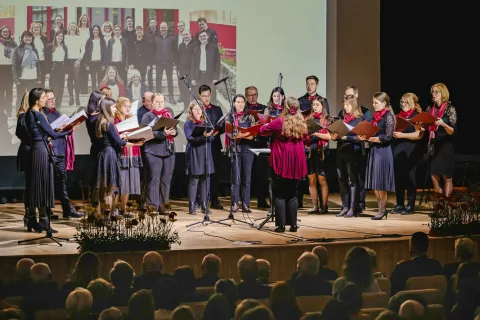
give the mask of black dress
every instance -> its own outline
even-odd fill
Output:
[[[443,127],[439,126],[435,133],[435,138],[430,141],[434,147],[434,154],[431,160],[430,169],[432,175],[452,177],[455,169],[455,153],[453,135],[449,135]],[[442,118],[445,123],[454,129],[454,135],[456,132],[457,115],[455,107],[450,104],[448,104]],[[428,107],[426,112],[430,112],[432,107]]]
[[[395,191],[395,184],[393,158],[391,145],[395,124],[395,118],[391,112],[387,111],[376,125],[381,129],[375,136],[380,138],[380,143],[370,143],[370,150],[367,161],[366,182],[365,189],[391,192]]]
[[[30,139],[26,125],[25,118],[26,113],[23,113],[18,116],[17,123],[15,134],[21,141],[17,154],[16,162],[17,166],[17,172],[25,172],[29,165],[28,163],[28,159],[30,148]]]
[[[31,110],[25,114],[25,120],[31,143],[31,147],[28,159],[29,165],[26,171],[26,180],[28,184],[26,187],[30,190],[28,197],[25,202],[28,207],[45,208],[43,207],[54,208],[54,168],[47,149],[43,140],[48,138],[52,139],[56,139],[64,137],[73,131],[63,132],[56,132],[52,129],[44,115],[39,112]],[[41,131],[37,128],[40,127]]]
[[[203,134],[200,136],[192,136],[195,127],[203,125],[194,123],[190,120],[187,120],[184,125],[185,136],[188,141],[185,152],[185,167],[187,175],[203,175],[206,173],[210,175],[215,172],[212,155],[211,144],[215,138],[212,134],[208,139]],[[208,159],[207,170],[205,167],[206,158]],[[206,140],[207,142],[207,149],[205,146]],[[206,157],[206,151],[208,153]]]
[[[320,175],[326,177],[326,166],[328,154],[328,141],[320,150],[318,144],[320,139],[313,135],[310,138],[309,154],[307,156],[307,163],[308,175],[315,174]],[[320,124],[325,127],[332,123],[332,118],[328,118],[326,121],[321,119],[311,118],[318,124]]]

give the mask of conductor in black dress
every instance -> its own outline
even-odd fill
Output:
[[[56,196],[61,202],[63,213],[63,218],[67,219],[68,217],[78,218],[83,216],[83,214],[76,212],[71,203],[69,197],[67,187],[66,157],[67,154],[67,136],[50,141],[53,147],[53,156],[56,175],[54,176],[55,184],[55,190]],[[46,89],[45,91],[47,100],[46,107],[42,108],[42,110],[48,120],[49,125],[52,123],[61,116],[61,113],[55,109],[56,100],[53,90]]]
[[[409,127],[400,132],[394,131],[393,136],[395,138],[392,143],[392,148],[394,160],[395,184],[397,206],[390,212],[393,214],[400,214],[404,215],[414,213],[415,209],[416,192],[417,188],[416,183],[416,174],[417,164],[420,160],[423,154],[423,150],[422,145],[419,140],[423,139],[424,131],[420,123]],[[407,93],[402,96],[400,101],[401,111],[397,116],[406,119],[410,119],[422,112],[421,108],[418,102],[418,97],[412,93]],[[405,190],[407,193],[407,206],[404,205],[405,195]]]
[[[209,42],[209,35],[204,29],[198,33],[198,37],[200,44],[194,48],[192,58],[190,74],[191,84],[195,86],[207,85],[213,88],[213,83],[219,79],[220,75],[220,57],[217,45]],[[212,90],[212,102],[216,104],[216,90]]]
[[[201,208],[204,213],[207,209],[207,177],[214,173],[214,164],[212,156],[212,150],[211,146],[215,139],[214,130],[206,130],[200,134],[193,134],[196,127],[209,128],[206,125],[206,119],[200,106],[193,100],[188,107],[188,119],[184,125],[185,136],[187,140],[187,144],[185,152],[185,161],[186,173],[189,177],[189,185],[188,189],[189,203],[189,214],[196,214],[196,202],[197,190],[199,190]],[[210,211],[206,213],[212,213]]]
[[[199,89],[199,96],[200,102],[204,105],[206,113],[208,117],[207,125],[211,124],[215,127],[218,122],[222,117],[223,113],[221,107],[211,104],[211,88],[207,85],[202,85]],[[213,140],[211,143],[213,161],[215,168],[215,172],[220,172],[220,163],[222,155],[222,144],[219,136],[224,132],[224,125],[217,127],[213,135]],[[218,200],[219,192],[219,182],[218,175],[213,172],[212,173],[209,178],[210,194],[211,208],[218,209],[223,209],[223,207]]]

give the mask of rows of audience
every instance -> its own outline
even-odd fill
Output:
[[[39,310],[64,308],[68,319],[196,319],[195,312],[188,303],[207,301],[202,319],[273,319],[279,320],[320,319],[368,319],[367,315],[362,313],[363,293],[380,292],[379,278],[385,278],[377,268],[377,256],[374,250],[360,246],[354,247],[346,254],[341,278],[334,270],[327,268],[328,252],[324,246],[317,246],[310,252],[305,252],[297,259],[297,269],[287,281],[272,282],[269,278],[271,267],[269,261],[244,254],[238,261],[239,282],[220,278],[221,259],[213,254],[206,255],[201,264],[202,275],[197,278],[191,266],[180,266],[171,274],[163,273],[163,257],[157,252],[148,252],[143,257],[141,273],[137,275],[131,265],[125,261],[117,260],[111,268],[108,279],[99,278],[100,261],[95,253],[87,252],[80,255],[73,270],[64,284],[60,286],[51,280],[52,276],[49,266],[44,263],[37,263],[29,258],[20,259],[16,266],[16,281],[1,285],[1,296],[6,297],[22,297],[18,306],[11,304],[7,298],[0,301],[0,319],[35,319],[35,315]],[[442,265],[436,260],[427,256],[429,240],[425,233],[417,232],[410,239],[410,249],[411,259],[399,262],[394,269],[389,278],[391,284],[389,308],[378,315],[376,319],[428,319],[428,304],[419,297],[400,300],[397,294],[404,290],[409,278],[442,275],[447,279],[449,284],[444,304],[447,319],[480,319],[476,312],[480,305],[480,264],[475,262],[477,247],[474,241],[469,238],[458,238],[455,243],[456,262]],[[320,312],[304,314],[297,302],[298,296],[322,296],[333,295]],[[213,294],[207,294],[206,287],[212,287]],[[269,303],[260,303],[265,298]]]

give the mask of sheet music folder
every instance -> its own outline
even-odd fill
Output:
[[[357,135],[363,135],[367,137],[368,138],[373,137],[379,130],[380,132],[380,128],[376,126],[365,120],[363,120],[363,121],[352,129],[351,132]]]
[[[155,120],[150,123],[150,126],[152,126],[152,130],[154,131],[159,130],[165,128],[175,128],[180,121],[175,119],[165,117],[161,117],[157,119],[159,120]],[[153,126],[152,124],[153,122]]]
[[[193,137],[197,137],[203,135],[205,131],[208,133],[212,131],[212,129],[211,127],[201,126],[196,126],[192,132],[191,136]]]
[[[250,133],[250,136],[253,136],[258,135],[262,126],[261,124],[259,125],[255,125],[247,128],[243,128],[238,126],[237,127],[239,133]],[[233,125],[229,123],[226,123],[225,128],[225,132],[231,134],[233,134]]]
[[[345,123],[344,122],[342,119],[339,119],[330,124],[326,129],[330,132],[332,133],[336,133],[340,138],[349,134],[353,127]]]
[[[409,120],[410,123],[417,123],[421,122],[424,125],[430,125],[437,121],[438,119],[432,115],[426,112],[423,112],[415,116],[410,119]]]
[[[394,131],[397,132],[403,132],[403,131],[413,125],[409,121],[409,120],[404,118],[397,115],[396,118],[395,128]]]
[[[259,157],[266,156],[270,156],[271,152],[272,151],[268,148],[250,148],[249,150],[257,156],[261,156]]]

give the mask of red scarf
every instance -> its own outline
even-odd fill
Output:
[[[280,105],[273,103],[273,108],[276,109],[283,109],[283,107],[284,106]]]
[[[195,124],[203,124],[203,121],[201,120],[194,119],[193,122]]]
[[[328,141],[319,138],[317,144],[318,150],[320,150],[324,148],[328,143]],[[316,119],[321,119],[321,117],[323,113],[314,113],[313,116]],[[328,132],[327,128],[323,128],[319,130],[319,133],[323,134],[327,134]],[[324,118],[322,122],[322,120],[319,122],[323,123],[321,125],[324,127],[327,125],[327,119]]]
[[[429,113],[433,116],[437,118],[442,118],[446,110],[447,106],[447,102],[443,102],[439,108],[438,110],[435,104],[430,108],[430,112]],[[437,131],[438,127],[439,126],[434,123],[428,127],[428,129],[430,134],[429,138],[430,140],[434,138],[435,138],[435,131]]]
[[[54,108],[48,108],[49,113],[51,113],[51,114],[55,112],[57,110]]]
[[[343,119],[345,124],[346,122],[347,124],[351,122],[351,121],[355,119],[355,116],[348,113],[345,113],[344,111],[344,119]]]
[[[172,117],[168,110],[164,108],[159,111],[152,109],[151,112],[158,116],[160,116],[168,118],[172,118]],[[167,135],[167,141],[173,143],[174,141],[174,136],[170,135]]]
[[[380,111],[376,111],[374,114],[373,118],[371,122],[373,125],[377,126],[379,122],[386,113],[388,111],[385,107],[384,109]]]
[[[315,113],[312,113],[313,118],[317,119],[321,119],[323,114],[323,112],[318,113],[314,112]]]
[[[212,107],[212,105],[210,104],[207,106],[205,106],[205,109],[211,109]]]
[[[415,111],[415,109],[411,109],[409,110],[405,112],[406,111],[401,111],[398,115],[403,118],[405,119],[409,119]]]
[[[313,95],[308,96],[308,100],[311,101],[315,100],[317,97],[317,95],[315,94]]]
[[[243,110],[242,112],[237,112],[234,114],[235,120],[235,126],[237,126],[238,128],[239,124],[239,118],[241,118],[244,114]]]
[[[129,147],[125,146],[123,148],[123,156],[128,157],[139,157],[141,156],[140,147],[138,146],[133,146]],[[114,124],[117,124],[121,122],[123,120],[121,120],[117,117],[115,117],[114,120]]]

